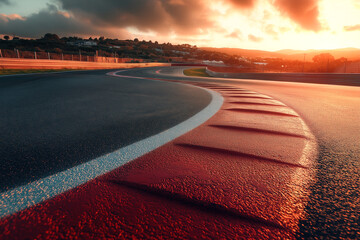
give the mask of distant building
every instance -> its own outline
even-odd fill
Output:
[[[258,65],[262,65],[265,66],[269,64],[265,62],[254,62],[254,64]]]
[[[213,61],[208,60],[204,60],[202,63],[207,65],[218,66],[225,66],[224,62],[223,61],[219,61],[211,60]]]
[[[97,46],[97,42],[93,41],[84,41],[83,44],[85,46]]]
[[[172,50],[173,53],[178,54],[184,55],[189,54],[189,52],[183,51]]]
[[[89,40],[76,40],[78,41],[71,42],[67,42],[68,45],[79,46],[85,46],[89,47],[93,46],[97,46],[97,42]]]

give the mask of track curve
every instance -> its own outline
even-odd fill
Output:
[[[232,239],[237,238],[294,238],[298,229],[309,194],[309,183],[312,177],[316,152],[315,138],[303,120],[294,110],[272,97],[231,84],[191,82],[180,82],[215,90],[223,95],[225,101],[220,111],[203,125],[155,150],[103,176],[91,181],[63,194],[2,220],[0,226],[4,230],[2,238],[19,238],[23,235],[36,238],[90,238],[95,236],[105,238],[126,238],[130,237],[147,238],[161,237],[168,238],[198,238],[211,237]],[[61,211],[56,210],[61,206]]]

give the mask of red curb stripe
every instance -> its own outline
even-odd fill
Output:
[[[226,115],[235,119],[246,114],[257,115],[265,113],[251,111],[246,113],[234,111],[228,111],[227,115],[218,112],[212,119],[190,132],[167,144],[101,177],[59,196],[0,221],[0,239],[14,239],[26,237],[44,239],[73,238],[218,238],[269,238],[286,239],[293,238],[298,228],[298,222],[302,215],[306,198],[307,182],[311,176],[308,168],[300,164],[303,158],[311,159],[311,153],[304,150],[314,145],[314,141],[308,130],[303,128],[303,121],[298,117],[287,123],[294,125],[293,129],[301,132],[278,136],[273,131],[264,128],[263,132],[274,133],[266,137],[274,138],[273,146],[278,150],[277,154],[288,161],[284,163],[271,156],[263,157],[271,152],[271,144],[262,144],[264,134],[260,134],[253,128],[239,126],[238,130],[249,130],[240,132],[234,131],[235,126],[223,130],[219,128],[216,133],[221,135],[211,136],[215,132],[209,131],[209,127],[222,126],[229,120]],[[234,147],[247,149],[249,144],[258,155],[232,150]],[[277,143],[285,140],[297,150],[286,149]],[[232,136],[247,138],[249,142],[239,142]],[[214,146],[207,147],[200,144],[209,140]],[[259,122],[259,126],[269,124],[268,122]],[[263,118],[251,117],[254,122]],[[306,138],[293,138],[296,134]],[[245,157],[250,161],[237,161]],[[261,158],[266,161],[256,161]],[[303,156],[298,155],[302,150]],[[224,107],[229,107],[225,102]]]

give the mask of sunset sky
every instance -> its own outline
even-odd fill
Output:
[[[0,0],[0,34],[7,34],[25,37],[39,37],[48,32],[55,33],[61,36],[71,36],[96,37],[103,36],[112,38],[127,39],[137,38],[162,42],[181,43],[187,43],[199,46],[222,47],[231,47],[268,50],[293,49],[327,49],[351,47],[360,48],[360,0],[211,0],[64,0]]]

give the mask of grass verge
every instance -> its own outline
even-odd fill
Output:
[[[206,73],[206,69],[204,68],[190,68],[192,69],[188,69],[184,70],[184,74],[187,76],[191,76],[204,77],[211,77]]]
[[[0,75],[9,75],[22,74],[37,73],[41,73],[58,72],[66,71],[70,71],[73,69],[0,69]]]

